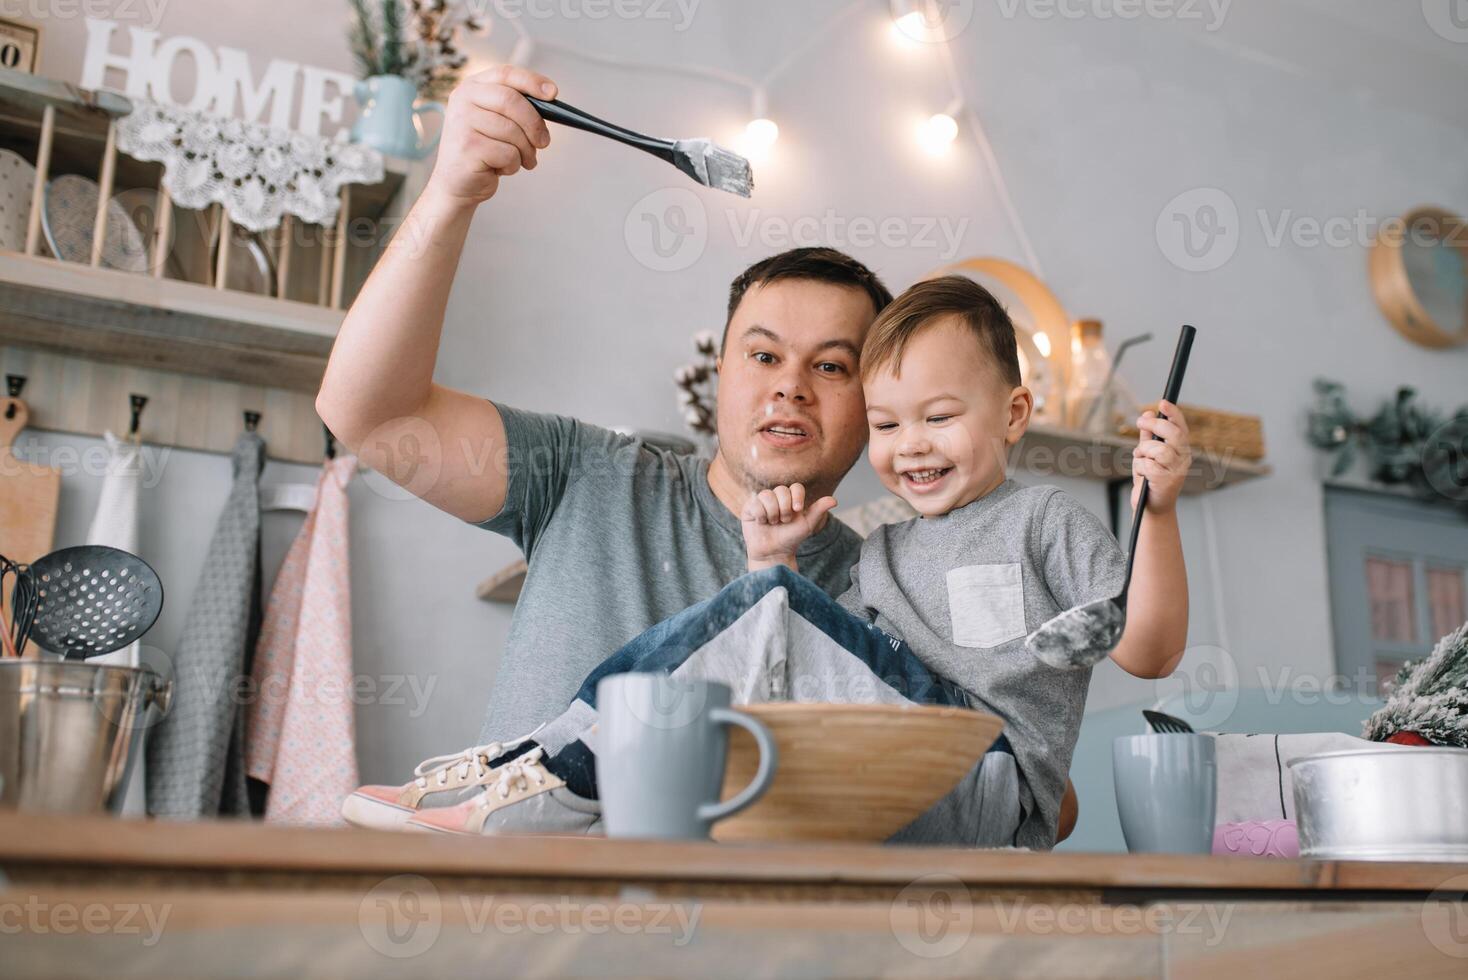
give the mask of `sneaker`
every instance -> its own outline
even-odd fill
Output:
[[[368,785],[360,787],[344,799],[340,814],[350,824],[363,828],[392,830],[401,829],[408,820],[426,809],[451,805],[466,792],[491,780],[495,771],[489,762],[532,736],[528,735],[505,743],[494,742],[470,748],[459,753],[431,758],[415,767],[413,781],[398,786]]]
[[[537,748],[497,768],[481,793],[455,806],[419,812],[405,823],[404,830],[465,835],[491,835],[523,833],[600,836],[600,801],[586,799],[572,793],[562,780],[547,770],[542,760],[543,749]]]

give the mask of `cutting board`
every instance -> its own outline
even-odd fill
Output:
[[[16,459],[11,450],[16,436],[27,424],[29,415],[25,403],[15,398],[6,398],[0,405],[0,553],[18,563],[31,563],[51,551],[57,515],[61,472],[53,468]],[[6,623],[11,621],[10,595],[0,595]],[[35,644],[28,644],[23,654],[34,654]]]
[[[0,402],[0,553],[17,562],[30,563],[51,551],[57,515],[60,481],[60,472],[53,468],[16,459],[11,449],[16,436],[27,424],[28,412],[25,403],[13,397]]]

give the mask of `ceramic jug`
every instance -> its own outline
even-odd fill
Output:
[[[394,75],[378,75],[356,82],[354,94],[361,107],[361,111],[351,130],[352,141],[372,147],[389,156],[419,160],[433,151],[440,140],[437,133],[426,143],[421,139],[422,123],[417,119],[422,113],[437,112],[442,117],[445,108],[438,102],[426,102],[415,107],[416,89],[410,80]]]

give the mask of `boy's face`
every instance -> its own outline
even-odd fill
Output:
[[[883,484],[926,517],[945,514],[987,494],[1004,482],[1006,450],[1024,434],[1033,404],[1029,390],[1006,383],[968,326],[952,317],[928,326],[907,343],[899,363],[881,367],[864,384],[870,434],[869,458]]]

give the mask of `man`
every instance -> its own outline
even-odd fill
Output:
[[[555,97],[555,84],[532,71],[506,66],[479,73],[451,95],[436,166],[422,194],[344,320],[316,404],[323,421],[367,464],[448,513],[512,538],[530,561],[480,741],[515,738],[562,711],[587,673],[618,647],[647,628],[716,592],[745,571],[746,559],[738,515],[750,493],[799,481],[817,496],[831,493],[862,452],[867,430],[856,361],[865,331],[892,295],[866,267],[833,249],[801,249],[760,262],[733,283],[720,367],[717,456],[710,462],[654,451],[612,432],[565,418],[527,413],[433,384],[432,378],[450,287],[475,209],[494,195],[502,178],[534,167],[551,134],[523,94]],[[859,537],[838,522],[828,520],[799,553],[800,570],[833,596],[844,590],[859,552]],[[419,435],[420,466],[405,472],[387,453],[406,434]]]

